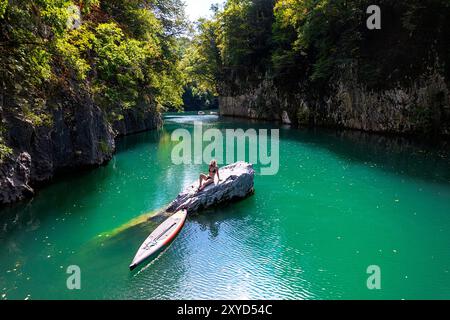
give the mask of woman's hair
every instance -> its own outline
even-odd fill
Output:
[[[210,163],[210,166],[213,167],[217,167],[217,161],[216,160],[212,160]]]

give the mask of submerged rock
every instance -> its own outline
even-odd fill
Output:
[[[219,183],[216,178],[216,183],[206,187],[203,191],[197,192],[199,185],[198,181],[188,187],[170,204],[166,210],[167,213],[174,213],[185,208],[190,214],[217,205],[221,203],[233,201],[245,198],[254,192],[254,177],[255,173],[252,165],[245,162],[238,162],[219,169],[219,173],[221,180]]]

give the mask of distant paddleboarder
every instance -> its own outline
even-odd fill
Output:
[[[218,180],[221,181],[219,174],[219,168],[216,160],[212,160],[209,166],[209,173],[208,175],[204,174],[201,174],[199,180],[199,187],[197,191],[198,192],[202,191],[205,188],[210,185],[214,183],[215,176],[217,175]]]

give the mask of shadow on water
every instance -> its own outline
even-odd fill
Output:
[[[153,143],[159,143],[164,137],[164,132],[163,128],[158,130],[153,130],[131,135],[122,137],[118,140],[116,144],[116,156],[121,154],[137,148],[141,145],[147,145]]]
[[[148,235],[152,232],[166,219],[171,215],[164,212],[164,209],[159,209],[154,211],[144,214],[133,219],[119,227],[101,234],[97,238],[92,241],[93,247],[97,246],[100,241],[103,245],[111,245],[115,246],[116,243],[129,239],[131,235],[140,234],[144,234],[145,238],[141,237],[142,243]],[[188,221],[196,223],[200,225],[202,230],[209,230],[214,238],[219,234],[220,224],[226,222],[231,219],[234,220],[240,220],[245,218],[244,212],[246,212],[246,207],[249,211],[254,207],[255,199],[251,196],[238,202],[230,203],[204,210],[198,213],[192,214],[188,216]],[[235,206],[236,203],[240,203],[238,207]]]
[[[100,234],[89,243],[84,250],[90,251],[100,247],[105,248],[111,247],[114,251],[119,246],[125,243],[129,243],[130,239],[136,239],[136,250],[143,241],[166,219],[170,216],[161,209],[141,215],[133,219],[119,227],[109,231]],[[198,224],[203,231],[208,230],[213,238],[218,236],[220,232],[220,225],[231,220],[236,221],[245,220],[247,216],[245,212],[250,213],[250,209],[254,206],[255,201],[253,196],[238,202],[241,204],[237,207],[231,204],[208,209],[188,216],[189,222]]]
[[[114,174],[112,168],[105,166],[96,168],[86,169],[79,172],[66,172],[58,175],[48,184],[42,187],[38,190],[33,198],[0,208],[0,239],[4,238],[8,232],[14,229],[23,230],[32,230],[38,228],[40,224],[49,218],[56,216],[64,216],[69,209],[75,211],[74,204],[82,202],[83,197],[87,197],[96,191],[97,187],[101,185],[110,177]],[[61,190],[69,191],[62,194]],[[70,192],[70,190],[76,190],[76,192]]]
[[[221,225],[231,221],[244,221],[252,211],[256,203],[256,197],[253,195],[239,201],[223,204],[192,215],[189,218],[190,221],[199,225],[202,231],[208,231],[211,238],[213,239],[219,236]]]
[[[450,147],[448,141],[440,140],[433,141],[401,136],[391,136],[347,130],[316,129],[308,130],[281,130],[280,135],[282,140],[293,139],[308,144],[313,144],[318,147],[326,149],[347,161],[357,162],[393,173],[433,182],[446,184],[450,183]]]

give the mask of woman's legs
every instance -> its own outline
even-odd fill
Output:
[[[214,179],[211,178],[204,174],[201,174],[199,180],[199,186],[198,191],[200,191],[214,182]]]
[[[210,178],[207,180],[206,180],[201,189],[202,190],[206,188],[208,186],[214,183],[214,179]]]
[[[197,190],[201,190],[203,187],[203,181],[206,181],[207,180],[207,176],[205,174],[201,174],[199,180],[199,189]]]

